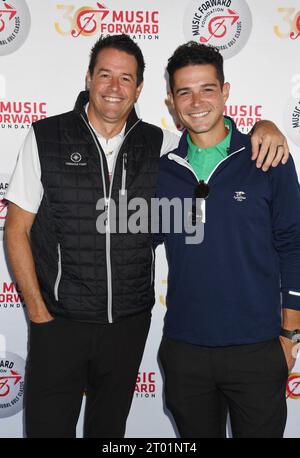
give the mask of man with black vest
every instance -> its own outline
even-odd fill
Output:
[[[92,50],[87,78],[88,91],[80,94],[73,111],[34,123],[22,147],[6,198],[10,201],[5,234],[9,258],[16,279],[24,295],[30,322],[30,337],[26,376],[26,402],[25,406],[26,432],[28,437],[74,437],[84,389],[86,392],[85,437],[120,437],[124,435],[137,375],[149,329],[154,298],[153,278],[154,260],[151,234],[111,233],[109,224],[112,201],[118,208],[120,192],[127,195],[128,201],[136,197],[142,198],[149,203],[155,192],[160,155],[175,148],[179,138],[139,119],[133,107],[143,87],[144,58],[139,48],[126,34],[99,39]],[[265,167],[287,159],[287,146],[284,138],[274,125],[262,123],[253,134],[254,156],[261,164],[270,145],[269,155],[265,162]],[[97,232],[96,223],[99,212],[96,207],[99,199],[104,200],[108,223],[104,233]],[[264,140],[259,153],[257,146]]]

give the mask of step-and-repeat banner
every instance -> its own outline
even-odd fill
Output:
[[[90,49],[98,37],[118,33],[128,33],[141,47],[146,61],[145,84],[137,109],[144,120],[175,132],[176,126],[165,102],[166,96],[165,66],[168,58],[179,44],[192,39],[220,47],[224,57],[226,80],[231,83],[231,93],[225,112],[233,117],[241,131],[248,132],[257,120],[265,118],[275,121],[286,135],[300,173],[300,0],[52,0],[0,0],[0,232],[2,240],[6,213],[5,194],[20,146],[32,123],[36,120],[72,109],[78,92],[84,88]],[[0,249],[0,437],[23,437],[23,402],[24,368],[27,351],[27,325],[25,317],[25,305],[20,291],[12,279],[1,242]],[[163,248],[159,247],[157,255],[156,268],[156,301],[150,333],[140,370],[126,432],[126,437],[176,437],[174,425],[164,406],[162,377],[157,358],[165,311],[165,296],[167,284],[167,267]],[[300,363],[298,359],[287,385],[288,419],[285,437],[300,437]],[[78,424],[78,436],[82,435],[82,412]]]

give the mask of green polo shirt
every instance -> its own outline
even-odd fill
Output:
[[[192,141],[189,134],[187,135],[188,149],[188,161],[192,167],[197,176],[199,180],[204,180],[206,181],[212,171],[217,165],[220,162],[227,157],[229,147],[231,138],[232,130],[232,126],[231,121],[224,117],[224,122],[229,131],[227,136],[218,144],[205,149],[202,149],[195,145]]]

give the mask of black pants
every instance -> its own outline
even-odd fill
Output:
[[[45,324],[31,324],[30,333],[30,347],[27,363],[25,393],[25,416],[27,437],[75,437],[77,420],[79,416],[84,392],[86,390],[86,404],[84,430],[86,437],[123,437],[125,433],[126,421],[130,409],[138,371],[150,325],[151,313],[147,312],[123,320],[114,324],[102,325],[94,323],[85,323],[59,318]]]
[[[226,437],[226,425],[227,413],[229,410],[233,437],[269,438],[282,437],[285,429],[287,411],[285,393],[288,371],[286,360],[279,339],[256,344],[214,348],[198,346],[163,338],[160,348],[159,354],[165,375],[165,393],[167,406],[173,415],[181,437],[208,438],[217,438]]]

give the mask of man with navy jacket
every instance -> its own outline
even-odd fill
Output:
[[[165,242],[169,268],[167,308],[163,338],[159,354],[165,374],[166,402],[175,419],[181,437],[226,437],[226,415],[229,410],[233,437],[283,437],[286,420],[285,389],[288,375],[296,361],[297,343],[300,339],[300,194],[298,181],[292,156],[285,167],[281,165],[262,174],[250,157],[251,145],[249,136],[239,133],[232,119],[223,116],[224,106],[229,95],[230,85],[224,81],[222,56],[217,49],[193,42],[178,47],[169,61],[167,68],[170,79],[170,101],[181,123],[186,129],[181,138],[178,148],[161,158],[157,197],[170,199],[179,198],[184,206],[190,204],[183,216],[186,229],[180,232],[174,230],[174,222],[171,217],[170,232],[161,231],[156,243]],[[188,242],[188,226],[202,228],[202,237],[195,243]]]

